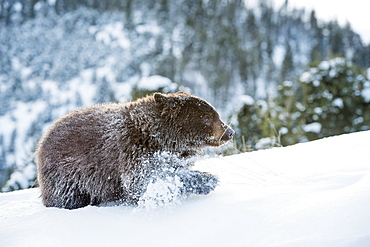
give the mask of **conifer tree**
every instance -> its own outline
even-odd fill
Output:
[[[289,42],[287,42],[285,48],[285,55],[282,63],[281,72],[281,79],[282,81],[294,79],[292,77],[294,65],[293,58],[292,50],[290,45]]]
[[[317,133],[312,133],[309,139],[315,139],[323,137],[352,132],[363,129],[364,125],[370,125],[370,123],[363,122],[363,119],[368,118],[369,112],[368,106],[362,96],[361,91],[366,80],[361,69],[342,57],[337,57],[327,61],[323,61],[316,66],[311,68],[300,77],[303,95],[302,104],[305,109],[305,120],[306,124],[317,123],[321,124],[321,131]]]

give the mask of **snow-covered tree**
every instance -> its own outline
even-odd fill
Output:
[[[300,77],[301,86],[303,95],[302,104],[305,109],[305,115],[306,129],[310,126],[315,126],[319,127],[309,137],[309,139],[316,139],[321,137],[334,135],[368,129],[370,126],[370,122],[364,120],[369,118],[369,105],[363,96],[362,91],[367,83],[366,76],[362,70],[344,58],[337,57],[330,60],[320,62],[317,66],[313,66]]]
[[[233,110],[241,95],[249,95],[256,100],[238,113],[241,128],[240,135],[253,146],[261,138],[275,139],[284,146],[300,140],[294,130],[295,123],[303,120],[298,118],[297,106],[287,107],[284,98],[278,99],[278,90],[293,90],[295,95],[300,95],[296,80],[311,61],[326,59],[334,52],[343,52],[347,60],[365,67],[370,67],[370,48],[362,43],[360,36],[353,31],[349,25],[342,27],[336,23],[328,23],[317,20],[315,14],[288,7],[288,1],[280,8],[268,0],[262,0],[252,7],[248,1],[189,1],[111,0],[107,1],[89,0],[2,0],[0,4],[0,124],[0,136],[4,139],[0,144],[0,154],[5,154],[0,160],[5,175],[0,178],[0,184],[10,177],[7,171],[22,171],[31,161],[31,155],[38,139],[50,123],[73,109],[99,102],[114,101],[127,101],[155,91],[171,92],[186,87],[194,94],[206,99],[216,107],[224,118],[236,114]],[[155,87],[140,88],[143,81],[156,75],[164,80],[160,83],[154,83]],[[367,119],[365,115],[354,121],[366,130]],[[305,129],[318,130],[319,125],[313,122]],[[361,95],[366,96],[369,86],[365,81]],[[281,83],[288,80],[295,86],[289,89],[288,83]],[[338,38],[342,38],[342,42],[335,43]]]

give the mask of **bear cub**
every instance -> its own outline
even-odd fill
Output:
[[[190,166],[194,164],[194,158],[207,147],[214,147],[222,145],[233,139],[234,131],[221,120],[218,113],[209,103],[202,99],[186,93],[179,92],[168,94],[157,93],[132,102],[99,104],[73,111],[55,122],[40,140],[36,151],[38,178],[43,204],[48,207],[56,207],[70,209],[113,202],[117,202],[127,205],[138,205],[150,182],[159,179],[170,181],[176,181],[176,191],[184,196],[192,194],[208,194],[215,188],[218,182],[216,177],[208,173],[191,170]]]

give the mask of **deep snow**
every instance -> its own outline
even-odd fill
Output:
[[[368,157],[370,148],[370,131],[334,137],[297,145],[218,158],[204,159],[198,162],[195,168],[217,174],[221,182],[214,192],[206,196],[192,196],[179,204],[156,208],[133,208],[121,206],[101,207],[90,206],[82,209],[70,210],[44,207],[41,203],[38,188],[0,194],[0,246],[235,246],[313,246],[334,247],[347,246],[370,247],[370,162]]]

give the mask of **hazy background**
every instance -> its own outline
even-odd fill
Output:
[[[37,141],[51,123],[71,110],[93,104],[114,101],[124,102],[158,91],[166,92],[185,91],[204,98],[216,107],[225,121],[232,125],[236,132],[234,144],[221,152],[228,154],[305,142],[328,136],[370,129],[370,72],[369,19],[366,15],[367,4],[358,0],[348,1],[245,1],[207,0],[187,1],[111,0],[105,1],[89,0],[5,0],[0,2],[0,187],[4,191],[25,188],[34,185],[36,174],[34,154]]]
[[[366,44],[370,44],[370,26],[367,24],[370,19],[368,12],[368,8],[370,7],[370,3],[360,0],[354,0],[349,2],[342,0],[337,1],[333,0],[321,1],[323,0],[289,0],[290,6],[297,8],[301,8],[303,7],[308,10],[315,10],[319,19],[327,21],[336,20],[342,25],[344,25],[348,22],[350,23],[354,31],[360,34],[363,40]],[[286,0],[276,0],[273,2],[277,5],[282,5]]]

